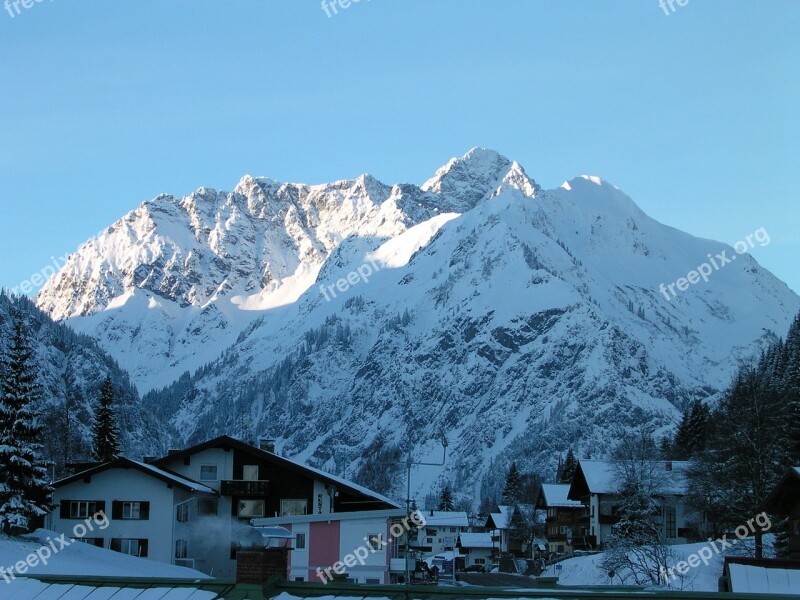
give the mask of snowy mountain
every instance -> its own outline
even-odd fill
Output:
[[[59,470],[65,462],[89,460],[91,452],[91,428],[101,386],[106,377],[110,377],[115,391],[115,400],[122,437],[122,446],[128,451],[135,453],[153,453],[166,450],[169,438],[162,435],[160,426],[154,417],[141,411],[139,396],[125,371],[89,337],[76,333],[64,324],[55,323],[26,298],[15,298],[0,292],[0,347],[5,348],[11,335],[14,317],[20,318],[28,330],[42,392],[41,406],[37,406],[45,434],[42,441],[46,460],[54,462]]]
[[[424,186],[382,184],[369,176],[314,187],[245,177],[231,194],[202,189],[181,200],[166,195],[145,203],[80,248],[36,298],[41,309],[88,334],[129,369],[140,391],[174,384],[143,399],[153,412],[169,421],[175,435],[189,442],[220,432],[275,436],[281,451],[368,482],[369,458],[397,455],[397,448],[413,442],[417,458],[440,459],[439,430],[447,430],[450,443],[446,468],[415,468],[414,487],[423,491],[448,479],[475,498],[494,475],[493,462],[521,456],[530,468],[552,469],[556,451],[576,444],[580,453],[602,454],[620,429],[647,422],[665,432],[673,427],[681,409],[695,398],[713,398],[727,383],[737,363],[786,330],[800,307],[800,298],[746,254],[669,301],[658,291],[718,252],[734,250],[721,243],[696,238],[651,220],[621,190],[595,177],[579,177],[554,190],[542,190],[518,164],[488,150],[476,149],[442,167]]]

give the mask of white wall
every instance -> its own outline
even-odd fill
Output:
[[[148,539],[149,545],[148,558],[171,564],[174,553],[172,535],[173,520],[172,516],[174,503],[180,501],[180,494],[176,495],[177,487],[168,488],[167,483],[133,469],[111,469],[91,476],[91,482],[87,484],[81,480],[56,489],[53,496],[54,503],[59,504],[48,517],[48,527],[59,533],[65,533],[71,536],[74,526],[84,520],[60,519],[60,500],[79,500],[96,501],[101,500],[105,502],[105,511],[110,523],[107,529],[85,537],[104,537],[104,547],[109,548],[111,538],[129,538]],[[150,514],[148,520],[112,520],[112,503],[114,501],[150,501]]]

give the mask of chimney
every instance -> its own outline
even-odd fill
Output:
[[[275,452],[275,440],[268,438],[259,438],[259,448],[264,451],[274,454]]]
[[[673,465],[672,461],[668,461],[665,463],[665,467],[666,471],[671,472],[673,469]]]
[[[237,566],[236,579],[236,584],[263,584],[272,578],[279,577],[284,580],[288,577],[288,549],[282,548],[251,548],[237,550],[236,555]]]

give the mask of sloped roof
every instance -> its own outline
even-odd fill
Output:
[[[325,482],[335,485],[345,490],[367,497],[395,508],[401,508],[401,505],[389,498],[367,488],[321,470],[258,448],[230,436],[223,435],[197,445],[173,453],[156,460],[151,464],[159,466],[177,459],[192,455],[207,449],[225,446],[233,448],[299,473],[310,474]]]
[[[435,510],[433,511],[423,511],[422,514],[426,521],[426,526],[446,527],[444,526],[455,527],[469,527],[469,522],[467,512],[451,511],[441,511]]]
[[[579,508],[583,506],[581,502],[577,500],[569,500],[568,496],[570,488],[570,484],[541,484],[541,491],[545,503],[545,507]]]
[[[572,500],[576,500],[586,493],[593,494],[613,494],[618,492],[618,484],[619,462],[610,460],[596,460],[580,459],[568,496]],[[671,495],[685,495],[687,491],[686,473],[690,464],[688,461],[659,461],[650,461],[655,472],[663,474],[663,480],[660,491],[664,494]]]
[[[727,565],[730,581],[730,590],[735,593],[787,594],[795,594],[800,588],[800,571],[796,568],[773,568],[750,564],[731,563]]]
[[[218,494],[215,490],[203,484],[149,464],[121,457],[53,482],[52,487],[58,488],[91,476],[98,473],[113,469],[123,469],[132,468],[171,484],[176,485],[188,491],[212,494]]]
[[[461,533],[459,536],[459,545],[464,548],[493,548],[494,546],[491,533],[487,532],[480,532],[478,533]]]
[[[155,580],[150,581],[138,580],[134,582],[126,580],[115,584],[112,580],[94,583],[87,581],[69,581],[69,577],[62,581],[49,578],[41,579],[19,577],[4,586],[11,598],[45,600],[92,600],[96,598],[123,598],[127,600],[151,600],[155,598],[163,600],[221,600],[226,597],[234,586],[230,584],[208,583],[185,584]]]
[[[499,512],[490,514],[487,523],[487,527],[492,527],[498,529],[507,529],[511,518],[513,514],[513,506],[501,505],[498,508]]]

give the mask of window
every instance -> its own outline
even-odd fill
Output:
[[[243,499],[238,501],[238,516],[243,518],[262,517],[264,516],[264,500]]]
[[[181,539],[176,540],[175,553],[175,559],[186,559],[188,556],[188,541]]]
[[[87,518],[93,516],[96,512],[96,502],[90,501],[70,501],[69,518]]]
[[[141,510],[141,506],[139,502],[123,502],[122,513],[122,519],[140,519]]]
[[[370,550],[375,551],[381,550],[383,547],[381,534],[370,534],[368,537],[368,546]]]
[[[667,538],[675,538],[677,533],[676,524],[676,509],[673,507],[666,507],[664,516],[665,520],[665,534]]]
[[[112,518],[116,520],[149,520],[150,502],[146,501],[119,501],[115,500],[112,504]]]
[[[475,558],[474,560],[474,564],[478,565],[482,565],[486,564],[486,559],[484,558]]]
[[[306,547],[306,535],[303,533],[297,533],[295,537],[295,550],[304,550]]]
[[[78,541],[102,548],[104,547],[104,538],[89,538],[83,537],[85,538],[76,538]]]
[[[217,465],[201,465],[200,472],[200,481],[218,481],[217,471],[218,469]]]
[[[198,516],[218,516],[218,498],[198,498]]]
[[[365,583],[369,585],[379,585],[381,584],[381,580],[377,578],[365,578]]]
[[[178,522],[185,523],[189,521],[190,512],[188,503],[184,503],[177,506],[176,511],[176,521]]]
[[[111,539],[110,549],[122,553],[140,557],[148,557],[148,539],[117,538]]]
[[[299,516],[307,514],[307,500],[289,499],[281,500],[281,516]]]
[[[243,474],[242,479],[246,481],[259,481],[259,469],[258,465],[243,465]]]
[[[294,581],[297,582],[303,582],[305,581],[304,577],[300,576],[296,577],[295,577]]]

